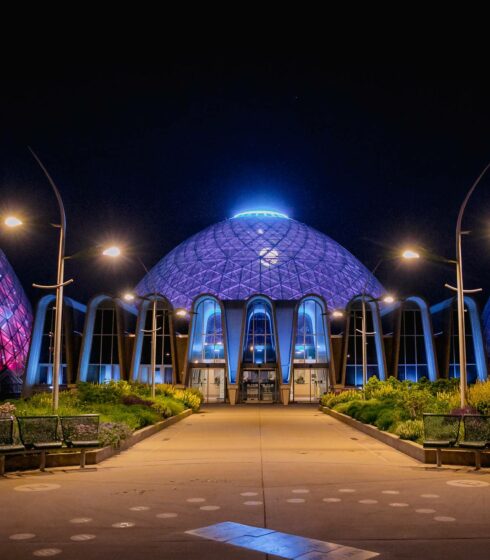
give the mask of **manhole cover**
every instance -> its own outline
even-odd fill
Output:
[[[462,487],[469,487],[467,488],[476,487],[480,487],[489,486],[488,482],[473,480],[455,480],[451,481],[447,481],[447,484],[451,486]]]

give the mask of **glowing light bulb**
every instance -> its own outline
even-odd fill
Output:
[[[112,246],[107,248],[101,253],[105,256],[111,257],[113,258],[118,257],[121,255],[121,251],[119,247],[115,246]]]
[[[411,260],[412,259],[418,259],[420,258],[420,254],[417,252],[413,250],[407,249],[402,253],[402,257],[405,259]]]
[[[10,228],[14,228],[23,225],[23,222],[18,218],[14,216],[9,216],[4,220],[4,224]]]

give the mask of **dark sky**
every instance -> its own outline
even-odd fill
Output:
[[[456,216],[465,192],[490,159],[490,86],[485,68],[466,56],[445,58],[434,52],[411,60],[385,61],[371,59],[333,62],[331,56],[218,51],[208,54],[165,56],[150,62],[35,61],[9,67],[1,91],[0,167],[1,211],[21,212],[29,221],[22,234],[2,231],[0,243],[33,302],[41,295],[29,284],[54,282],[57,232],[47,224],[57,220],[56,205],[48,184],[25,147],[31,145],[51,172],[65,199],[68,223],[67,254],[72,254],[114,239],[125,246],[127,252],[140,255],[148,267],[189,236],[239,210],[261,206],[279,209],[331,236],[372,269],[378,258],[409,242],[417,242],[433,252],[453,257]],[[490,294],[490,173],[469,204],[464,226],[473,233],[464,241],[465,281],[468,288],[483,287],[482,304]],[[118,292],[135,284],[143,274],[138,264],[128,258],[113,266],[98,258],[83,258],[67,263],[67,275],[76,279],[68,294],[83,302],[99,291]],[[450,295],[442,284],[455,281],[452,268],[421,262],[411,268],[394,260],[382,264],[377,277],[400,296],[419,293],[434,303]]]

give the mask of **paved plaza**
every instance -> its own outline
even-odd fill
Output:
[[[0,481],[0,558],[4,560],[52,556],[69,559],[238,559],[276,558],[271,554],[200,536],[197,530],[226,522],[262,529],[304,537],[291,540],[291,547],[310,539],[332,544],[317,552],[293,551],[288,557],[307,560],[340,559],[345,546],[378,554],[380,559],[482,559],[490,557],[490,471],[453,467],[438,470],[420,463],[322,413],[313,405],[247,405],[235,406],[205,406],[201,412],[191,416],[97,466],[86,470],[70,469],[47,472],[11,473]]]

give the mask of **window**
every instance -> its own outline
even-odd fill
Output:
[[[116,316],[116,311],[113,305],[105,307],[99,307],[96,311],[90,356],[87,379],[87,381],[101,383],[120,378],[117,325]]]
[[[272,364],[276,363],[276,357],[275,340],[273,327],[272,310],[270,305],[267,301],[259,299],[255,299],[249,305],[247,309],[246,332],[243,356],[243,362],[248,363],[252,363],[257,365],[264,364]]]
[[[206,298],[198,303],[195,312],[191,346],[191,362],[206,363],[224,362],[224,346],[221,307],[216,299]]]
[[[55,307],[54,300],[46,309],[41,345],[39,361],[36,374],[36,384],[44,384],[51,385],[53,376],[54,348]],[[64,324],[62,325],[61,342],[61,363],[59,384],[66,384],[66,357]],[[67,313],[65,308],[64,313]]]
[[[346,385],[355,386],[363,386],[362,336],[362,310],[360,302],[356,302],[351,308],[349,314],[349,322],[346,363]],[[379,369],[377,357],[375,338],[375,334],[366,334],[367,364],[367,379],[373,375],[379,376]],[[366,304],[366,333],[374,333],[372,312],[368,304]]]
[[[172,383],[172,349],[170,323],[170,313],[165,303],[161,301],[157,301],[156,306],[156,355],[155,378],[155,383]],[[151,368],[152,336],[152,332],[144,332],[143,337],[142,350],[141,354],[139,380],[142,382],[151,382]],[[153,302],[150,302],[147,307],[144,330],[151,331],[153,323]]]
[[[297,325],[294,353],[294,363],[326,363],[327,361],[325,318],[323,306],[316,299],[306,299],[300,305],[298,310]]]
[[[429,378],[427,356],[423,328],[421,311],[415,304],[407,303],[402,310],[400,330],[400,345],[398,363],[398,380],[418,381],[423,377]]]

